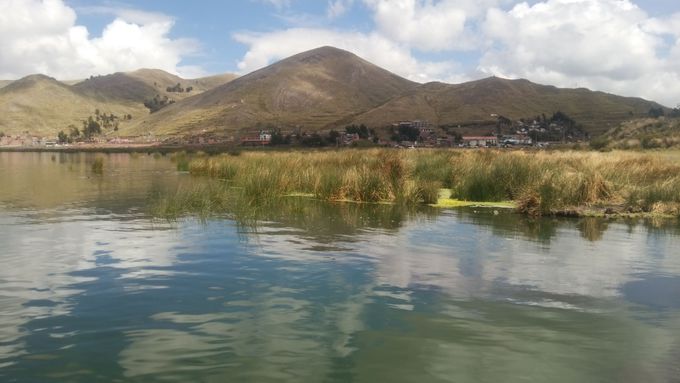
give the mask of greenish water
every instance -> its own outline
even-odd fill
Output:
[[[167,157],[90,154],[0,153],[0,381],[5,382],[241,382],[679,382],[680,378],[680,229],[677,221],[536,220],[493,210],[413,210],[381,205],[331,204],[292,198],[275,210],[260,212],[257,222],[244,223],[229,215],[202,220],[187,218],[172,223],[147,216],[150,195],[203,181],[177,171]],[[104,159],[103,175],[92,174],[91,165],[97,156]]]

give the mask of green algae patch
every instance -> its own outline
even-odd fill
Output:
[[[293,193],[289,193],[282,195],[285,197],[289,197],[308,198],[316,198],[316,195],[313,193],[291,192]]]
[[[513,202],[507,201],[490,202],[486,202],[466,201],[448,198],[438,199],[438,201],[436,204],[432,204],[429,206],[440,208],[447,208],[470,207],[485,207],[489,208],[510,209],[516,209],[517,205]]]
[[[482,207],[506,209],[516,209],[517,205],[511,201],[469,201],[451,198],[452,190],[444,188],[439,190],[437,203],[428,205],[437,208],[449,208],[472,207]]]

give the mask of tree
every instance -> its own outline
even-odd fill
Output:
[[[83,134],[86,138],[90,138],[92,136],[96,134],[100,134],[101,132],[101,125],[90,116],[87,121],[83,121]]]
[[[350,134],[358,134],[360,138],[365,139],[369,137],[369,131],[367,127],[363,124],[362,124],[358,126],[356,125],[350,125],[345,127],[345,131]]]
[[[285,145],[290,144],[290,136],[284,136],[281,132],[280,130],[275,130],[271,135],[271,137],[270,144],[274,146],[277,145]]]
[[[420,135],[420,131],[418,128],[404,125],[399,127],[399,135],[402,140],[413,141],[417,141]]]
[[[174,103],[175,101],[170,99],[166,96],[160,97],[160,95],[156,95],[153,99],[144,101],[144,105],[150,110],[150,113],[154,113],[159,110],[165,107]],[[130,118],[131,120],[131,115]]]
[[[313,133],[310,135],[302,136],[301,143],[304,146],[317,147],[321,147],[326,145],[326,141],[317,133]]]
[[[676,118],[680,118],[680,104],[678,104],[676,108],[672,109],[670,116],[671,117]]]
[[[67,143],[68,141],[68,137],[66,133],[63,130],[59,132],[57,138],[58,136],[58,142],[62,144]]]
[[[184,88],[182,88],[180,83],[175,84],[177,85],[171,87],[167,87],[166,90],[168,92],[175,92],[180,93],[184,92]]]
[[[327,140],[328,143],[332,145],[335,145],[339,143],[340,133],[335,130],[331,130],[328,135]]]
[[[69,136],[70,142],[80,137],[80,133],[79,129],[75,126],[73,125],[69,125]]]
[[[662,107],[656,108],[652,107],[648,112],[648,115],[653,118],[656,118],[664,116],[665,114],[665,113]]]

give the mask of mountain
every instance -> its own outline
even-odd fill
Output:
[[[59,130],[68,130],[69,125],[81,126],[83,120],[94,113],[97,108],[103,113],[119,115],[130,114],[139,117],[146,113],[144,106],[138,103],[112,103],[96,99],[80,93],[69,86],[58,81],[53,78],[42,75],[31,75],[15,81],[0,89],[0,131],[6,134],[19,134],[27,131],[34,135],[43,136],[55,136]]]
[[[156,96],[165,96],[172,100],[180,100],[205,91],[233,80],[237,75],[227,74],[189,80],[184,79],[180,77],[158,69],[140,69],[132,72],[120,72],[108,75],[92,77],[74,85],[74,89],[83,94],[103,100],[112,101],[134,101],[142,103]],[[167,90],[178,86],[177,91]]]
[[[322,47],[293,56],[203,93],[186,99],[153,114],[132,128],[133,132],[153,130],[158,133],[187,133],[205,130],[216,131],[231,131],[269,126],[289,128],[298,127],[304,130],[318,130],[347,121],[354,115],[374,108],[419,85],[372,64],[351,53],[331,47]]]
[[[8,85],[13,81],[9,80],[0,80],[0,88],[2,88]]]
[[[464,125],[473,123],[494,121],[493,113],[512,119],[529,118],[543,114],[550,115],[555,112],[562,111],[580,123],[592,134],[599,134],[633,116],[645,116],[652,107],[661,107],[659,104],[641,99],[624,97],[582,89],[563,89],[533,83],[527,80],[508,80],[494,77],[455,85],[440,83],[427,83],[409,91],[372,110],[355,117],[353,121],[371,126],[384,126],[396,121],[405,120],[424,120],[437,125]]]
[[[15,81],[0,82],[0,132],[7,134],[18,134],[26,132],[40,136],[55,136],[61,130],[68,131],[69,125],[81,126],[83,120],[94,114],[97,109],[102,113],[119,116],[132,115],[134,121],[149,115],[149,110],[144,106],[144,102],[157,96],[165,96],[173,100],[181,100],[232,80],[236,75],[227,74],[189,80],[184,79],[161,70],[149,69],[141,69],[132,72],[93,77],[71,85],[43,75],[31,75]],[[178,84],[185,92],[171,92],[166,89]],[[130,122],[122,122],[122,127]],[[192,88],[191,92],[186,91],[188,87]]]
[[[120,122],[120,135],[158,134],[195,134],[207,131],[233,133],[272,127],[290,130],[314,131],[343,128],[346,124],[363,123],[372,128],[382,128],[404,120],[423,120],[436,125],[465,125],[475,130],[474,126],[494,125],[494,113],[514,120],[562,111],[595,136],[624,121],[647,115],[651,108],[669,110],[654,102],[582,89],[564,89],[536,84],[526,80],[507,80],[494,77],[460,84],[431,83],[420,84],[407,80],[343,50],[331,47],[322,47],[293,56],[241,77],[228,74],[188,80],[157,69],[142,69],[132,72],[93,77],[70,85],[42,75],[35,75],[11,82],[0,82],[0,133],[13,134],[28,131],[34,135],[54,136],[72,124],[78,126],[97,109],[106,114],[131,115],[133,120]],[[152,114],[143,104],[152,99],[166,99],[176,102]]]

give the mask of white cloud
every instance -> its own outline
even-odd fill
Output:
[[[481,59],[480,69],[487,73],[510,77],[523,77],[534,81],[563,86],[582,86],[626,95],[647,97],[668,104],[680,98],[680,70],[662,35],[680,33],[675,20],[651,20],[645,12],[629,0],[549,0],[531,5],[522,2],[508,12],[498,9],[488,10],[484,28],[490,46]]]
[[[239,64],[241,72],[255,69],[292,54],[322,45],[334,45],[351,51],[400,75],[419,81],[436,80],[458,82],[491,74],[511,78],[527,78],[535,82],[567,87],[584,87],[625,95],[646,97],[672,106],[680,102],[680,31],[680,12],[664,17],[652,18],[632,0],[534,0],[522,2],[515,0],[361,0],[374,22],[373,30],[364,33],[340,31],[324,28],[292,28],[261,34],[249,33],[236,35],[236,40],[249,46],[248,51]],[[352,4],[352,0],[329,0],[326,12],[330,20],[343,15]],[[463,61],[468,61],[467,67],[456,64],[456,53],[466,51]],[[436,61],[422,59],[433,53]]]
[[[331,19],[339,17],[343,15],[353,6],[354,0],[329,0],[327,10],[327,16]]]
[[[285,8],[290,6],[291,4],[291,0],[259,0],[260,2],[271,5],[279,9]]]
[[[142,10],[124,7],[101,6],[87,6],[77,7],[76,10],[78,14],[93,14],[114,15],[129,22],[139,24],[148,24],[153,23],[173,21],[174,19],[170,16],[162,13],[146,11]]]
[[[242,33],[234,35],[235,40],[248,45],[249,49],[245,56],[238,64],[239,69],[243,74],[263,67],[273,62],[304,51],[327,45],[350,51],[371,62],[402,76],[415,81],[424,82],[436,79],[446,79],[454,82],[458,78],[449,76],[456,72],[457,64],[452,61],[442,61],[436,62],[420,61],[415,58],[407,47],[394,42],[377,33],[342,32],[324,29],[302,28],[294,28],[281,31],[260,34]]]
[[[373,17],[378,31],[392,40],[407,44],[413,48],[422,51],[446,51],[473,48],[477,42],[478,36],[474,33],[477,19],[481,16],[486,8],[499,4],[503,0],[443,0],[439,1],[423,0],[364,0],[365,4],[373,11]]]
[[[86,27],[76,24],[76,12],[59,0],[3,0],[0,5],[0,78],[15,78],[34,73],[42,73],[62,79],[77,78],[147,67],[159,68],[174,73],[182,74],[183,69],[188,69],[195,74],[196,68],[181,66],[182,57],[196,51],[198,43],[184,39],[171,39],[168,35],[174,23],[172,19],[159,14],[122,9],[117,12],[118,17],[105,28],[100,37],[92,37]]]
[[[329,45],[348,50],[372,62],[407,78],[421,82],[436,80],[459,82],[469,79],[462,72],[460,66],[452,59],[433,61],[417,59],[413,52],[438,52],[472,48],[477,38],[470,32],[486,7],[509,0],[363,0],[363,4],[372,12],[375,29],[367,33],[340,31],[324,28],[292,28],[266,33],[238,33],[234,35],[235,40],[249,46],[248,52],[239,63],[239,70],[243,73],[262,67],[287,56],[324,45]],[[328,18],[333,19],[342,15],[353,6],[354,0],[329,0],[327,10]]]

